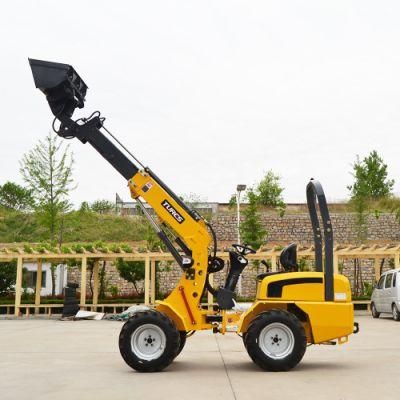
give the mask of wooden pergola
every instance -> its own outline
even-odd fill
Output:
[[[81,265],[80,300],[81,309],[91,308],[95,310],[99,307],[112,306],[98,303],[99,287],[99,261],[113,261],[119,258],[129,261],[144,261],[145,265],[144,294],[144,304],[151,304],[155,303],[156,285],[156,261],[173,261],[171,254],[162,251],[156,252],[141,252],[137,251],[127,252],[120,249],[112,251],[103,246],[101,249],[83,250],[79,252],[64,248],[64,252],[59,251],[51,252],[43,249],[39,252],[32,249],[26,251],[19,249],[1,248],[0,253],[0,268],[2,262],[17,260],[17,272],[15,290],[14,314],[19,317],[21,308],[25,308],[29,315],[29,309],[34,309],[37,314],[40,308],[60,307],[60,304],[41,304],[40,291],[42,283],[42,262],[64,262],[68,260],[74,260]],[[384,258],[394,259],[394,268],[400,268],[400,244],[382,245],[338,246],[334,248],[334,272],[339,273],[339,260],[359,258],[374,260],[375,278],[379,279],[380,269],[380,260]],[[24,262],[37,263],[37,268],[34,304],[21,304],[23,268]],[[248,255],[249,260],[256,261],[267,260],[271,261],[272,271],[276,271],[278,267],[278,261],[282,246],[274,246],[270,248],[261,248],[257,253]],[[87,269],[88,259],[94,260],[93,273],[93,295],[91,304],[86,304]],[[314,246],[298,246],[298,257],[314,258]],[[220,250],[217,255],[225,260],[229,260],[229,252]],[[214,300],[210,293],[208,299],[210,305]]]

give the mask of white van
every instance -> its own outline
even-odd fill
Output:
[[[400,269],[395,269],[383,273],[378,282],[371,296],[371,310],[373,318],[379,318],[381,313],[391,313],[394,320],[399,321],[400,319]]]

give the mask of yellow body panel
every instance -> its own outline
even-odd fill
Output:
[[[148,204],[152,206],[160,220],[174,230],[192,251],[193,266],[191,270],[183,273],[178,285],[165,300],[157,303],[157,309],[170,317],[175,323],[179,330],[192,330],[207,329],[212,326],[204,321],[207,311],[200,308],[200,302],[206,279],[208,263],[208,247],[211,241],[211,237],[203,220],[196,221],[191,218],[183,208],[179,206],[167,192],[148,174],[144,171],[139,171],[129,182],[132,198],[142,197]],[[161,205],[165,199],[184,217],[184,221],[180,223]],[[187,297],[185,302],[183,296]]]
[[[325,303],[307,302],[296,302],[296,305],[306,313],[308,317],[313,339],[311,342],[316,344],[348,336],[353,333],[354,327],[354,319],[353,304],[351,303],[323,302]]]
[[[324,274],[321,272],[290,272],[286,273],[279,273],[265,278],[258,284],[256,300],[269,300],[274,297],[267,297],[268,289],[268,285],[285,280],[316,278],[322,279],[322,284],[308,283],[289,285],[283,286],[282,292],[282,296],[276,299],[282,300],[311,301],[324,301]],[[344,294],[337,300],[351,302],[351,291],[348,279],[344,276],[339,274],[334,274],[334,290],[335,294],[342,293]]]
[[[334,274],[334,285],[335,301],[327,302],[324,298],[324,274],[320,272],[293,272],[266,276],[258,285],[256,302],[242,315],[238,331],[246,333],[249,323],[260,313],[276,308],[292,311],[300,310],[305,313],[306,319],[303,323],[305,327],[308,341],[315,344],[346,337],[353,332],[354,317],[353,306],[351,302],[351,295],[350,284],[347,278],[338,274]],[[269,285],[290,281],[294,282],[303,280],[305,283],[282,285],[281,295],[276,297],[268,296],[268,292],[274,294],[272,290],[268,290]],[[307,283],[307,278],[320,279],[321,283]]]

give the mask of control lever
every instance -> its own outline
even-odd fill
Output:
[[[230,263],[230,267],[225,283],[224,287],[220,288],[217,293],[217,303],[221,309],[231,309],[234,307],[235,291],[239,278],[242,273],[244,269],[248,264],[248,261],[245,255],[256,252],[254,250],[245,246],[237,245],[233,245],[236,251],[229,251]]]
[[[230,260],[230,268],[225,284],[224,288],[233,292],[235,289],[240,276],[244,269],[248,264],[248,260],[242,255],[232,251],[229,252]]]
[[[254,254],[257,252],[249,246],[237,244],[232,244],[232,246],[240,255],[245,256],[249,254]]]

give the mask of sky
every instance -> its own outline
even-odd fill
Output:
[[[107,118],[106,125],[143,163],[148,166],[178,194],[194,193],[207,201],[227,202],[239,182],[252,186],[269,169],[281,176],[285,202],[304,202],[306,182],[312,177],[321,181],[330,201],[348,198],[347,186],[353,181],[350,171],[357,154],[363,157],[375,148],[388,164],[390,176],[396,180],[395,192],[400,192],[400,177],[398,163],[400,144],[400,2],[359,0],[255,1],[214,0],[210,1],[107,1],[71,0],[67,2],[15,0],[0,3],[0,114],[1,118],[0,185],[9,179],[23,184],[19,170],[19,159],[51,130],[52,115],[43,95],[34,86],[27,57],[72,64],[89,87],[85,108],[76,113],[76,117],[85,116],[98,109]],[[75,158],[74,177],[78,187],[70,194],[74,203],[114,198],[116,191],[125,200],[130,200],[126,182],[94,149],[75,140],[69,142]]]

